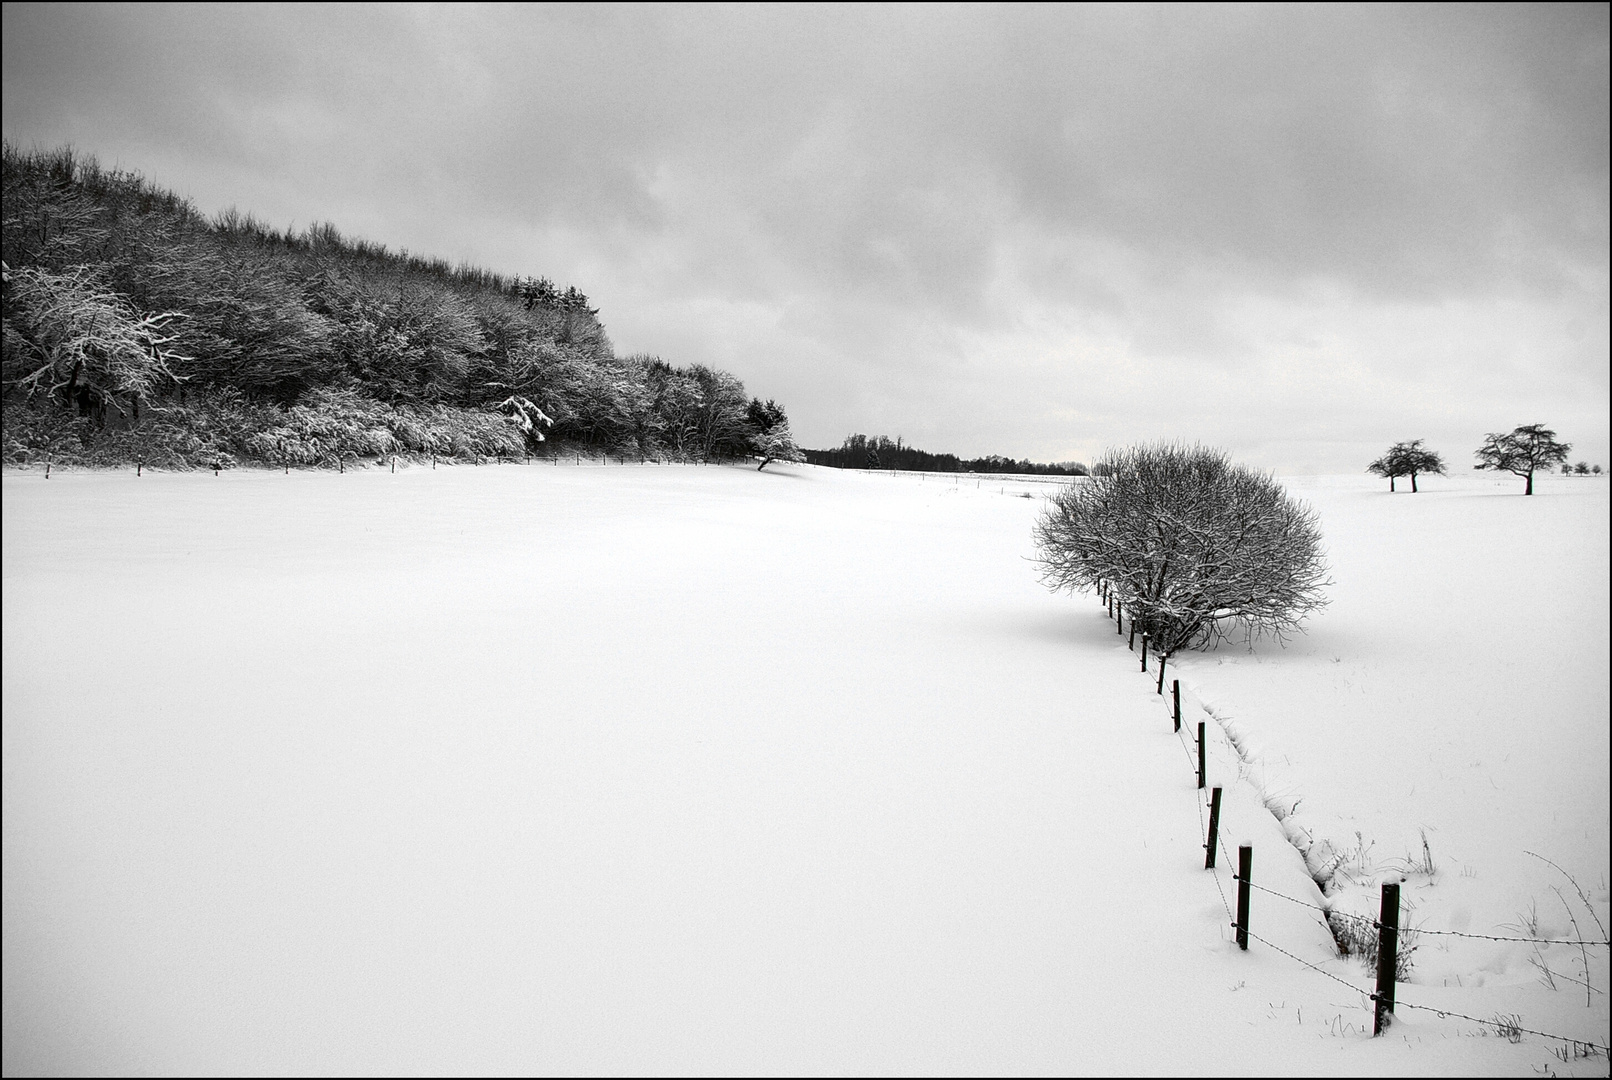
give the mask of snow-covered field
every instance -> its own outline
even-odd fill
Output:
[[[378,473],[4,474],[4,1072],[853,1072],[1605,1074],[1606,1057],[1561,1061],[1559,1043],[1529,1035],[1514,1044],[1467,1020],[1404,1008],[1387,1038],[1371,1040],[1360,962],[1340,958],[1312,909],[1255,893],[1253,931],[1288,952],[1230,944],[1230,873],[1202,870],[1200,793],[1165,706],[1094,599],[1051,595],[1035,577],[1029,526],[1047,485],[840,473],[806,467],[505,466]],[[1254,881],[1291,897],[1321,900],[1289,831],[1318,863],[1341,855],[1338,902],[1364,911],[1382,874],[1413,869],[1425,829],[1435,873],[1407,874],[1412,926],[1504,935],[1536,913],[1538,934],[1597,933],[1569,884],[1527,850],[1570,870],[1608,921],[1607,496],[1605,481],[1550,479],[1532,500],[1493,478],[1455,477],[1397,497],[1355,479],[1291,481],[1320,510],[1336,579],[1333,604],[1290,646],[1229,647],[1181,663],[1189,729],[1212,708],[1210,782],[1227,784],[1226,843],[1255,845]],[[1587,1009],[1578,949],[1424,936],[1403,1000],[1606,1043],[1607,949],[1590,950]]]

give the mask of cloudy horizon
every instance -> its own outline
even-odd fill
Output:
[[[1541,421],[1575,446],[1573,458],[1608,464],[1608,10],[1604,5],[1500,7],[301,7],[4,6],[4,137],[25,147],[69,145],[185,194],[209,215],[233,206],[279,228],[322,221],[388,246],[578,286],[598,308],[617,351],[720,366],[787,407],[802,446],[835,446],[850,432],[896,436],[932,452],[1090,461],[1107,447],[1164,437],[1223,446],[1248,463],[1285,472],[1358,472],[1392,441],[1423,437],[1461,472],[1485,433]]]

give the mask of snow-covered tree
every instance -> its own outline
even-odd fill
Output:
[[[189,359],[166,347],[173,341],[172,324],[185,316],[177,311],[142,316],[122,297],[108,289],[92,267],[78,265],[58,274],[35,267],[4,270],[4,287],[7,294],[6,385],[30,396],[42,392],[77,407],[80,414],[103,422],[108,407],[121,412],[125,402],[136,410],[165,384],[172,385],[183,377],[173,367]]]
[[[498,407],[509,415],[511,420],[520,430],[529,443],[545,441],[545,437],[541,430],[541,426],[552,426],[553,420],[528,398],[514,394],[500,403]]]
[[[1539,424],[1518,426],[1508,434],[1489,433],[1483,446],[1474,452],[1479,461],[1473,468],[1480,470],[1508,471],[1525,479],[1525,495],[1532,495],[1534,473],[1538,470],[1547,470],[1566,461],[1572,445],[1556,441],[1554,431]]]
[[[804,460],[804,455],[794,442],[787,417],[782,407],[772,400],[763,402],[759,399],[752,399],[747,410],[747,417],[754,430],[750,438],[752,450],[760,458],[759,471],[772,461],[800,462]]]
[[[1105,581],[1162,654],[1215,642],[1239,627],[1251,635],[1269,631],[1281,639],[1326,602],[1321,589],[1329,583],[1314,512],[1288,495],[1272,477],[1235,464],[1220,450],[1157,443],[1113,452],[1092,469],[1092,478],[1069,486],[1053,498],[1034,529],[1045,582],[1051,587],[1086,591]]]

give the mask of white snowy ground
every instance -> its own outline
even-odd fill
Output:
[[[4,474],[4,1071],[8,1073],[506,1072],[897,1072],[1605,1074],[1605,1057],[1562,1063],[1548,1039],[1506,1042],[1474,1023],[1410,1010],[1378,1041],[1359,993],[1257,941],[1246,955],[1229,942],[1229,873],[1203,871],[1196,782],[1165,708],[1093,599],[1050,595],[1035,579],[1029,530],[1045,485],[942,483],[810,469],[508,466],[352,474]],[[1296,897],[1320,897],[1261,794],[1304,797],[1293,823],[1341,843],[1359,827],[1380,864],[1426,827],[1439,874],[1410,888],[1429,927],[1468,906],[1474,933],[1534,896],[1542,932],[1565,920],[1533,849],[1575,872],[1606,920],[1606,487],[1591,480],[1529,500],[1482,497],[1470,483],[1390,502],[1352,483],[1296,486],[1322,509],[1338,581],[1336,604],[1288,651],[1227,649],[1184,665],[1190,724],[1205,702],[1231,721],[1255,757],[1228,791],[1226,843],[1255,845],[1254,881]],[[1447,971],[1480,971],[1492,954],[1423,947],[1404,995],[1484,1017],[1503,1010],[1542,1030],[1605,1042],[1606,996],[1544,988],[1522,954],[1504,953],[1480,986],[1442,987]],[[1256,893],[1254,933],[1357,987],[1370,982],[1305,908]],[[1431,537],[1448,539],[1483,585],[1447,596],[1455,570],[1428,576]],[[1239,768],[1219,735],[1211,737],[1211,782],[1229,782]],[[1570,954],[1548,951],[1550,968],[1577,976]],[[1591,982],[1607,990],[1606,960],[1591,960]],[[1461,675],[1422,690],[1441,665]]]
[[[1402,999],[1482,1015],[1521,1015],[1523,1025],[1566,1034],[1579,1018],[1596,1017],[1593,1040],[1607,1043],[1608,950],[1447,936],[1451,933],[1555,939],[1605,938],[1609,919],[1608,486],[1601,478],[1536,477],[1536,495],[1524,498],[1520,479],[1480,475],[1423,478],[1420,493],[1392,493],[1372,478],[1290,477],[1285,485],[1319,512],[1333,570],[1332,605],[1285,647],[1262,643],[1183,658],[1178,670],[1191,714],[1205,706],[1227,762],[1264,793],[1316,870],[1338,869],[1330,890],[1336,910],[1375,914],[1381,881],[1400,880],[1409,925],[1423,929]],[[1489,994],[1444,993],[1444,988],[1488,988]],[[1588,894],[1587,909],[1568,875]]]

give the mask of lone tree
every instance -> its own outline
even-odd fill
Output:
[[[1314,512],[1288,495],[1272,477],[1232,463],[1223,451],[1157,443],[1109,453],[1093,470],[1091,479],[1070,485],[1053,498],[1034,528],[1044,580],[1053,589],[1088,590],[1105,581],[1164,657],[1184,648],[1211,645],[1239,627],[1251,637],[1268,631],[1279,638],[1299,628],[1305,617],[1325,604],[1322,588],[1329,583]]]
[[[1417,475],[1422,474],[1446,475],[1445,463],[1437,452],[1425,448],[1421,439],[1394,444],[1386,454],[1370,464],[1366,471],[1390,479],[1391,492],[1395,490],[1395,477],[1410,476],[1413,494],[1417,492]]]
[[[1556,441],[1555,432],[1538,424],[1517,427],[1509,434],[1489,433],[1483,446],[1475,452],[1478,462],[1473,468],[1480,470],[1507,471],[1526,479],[1525,495],[1532,495],[1534,474],[1536,470],[1547,470],[1566,461],[1572,445]]]
[[[751,449],[760,458],[759,471],[772,461],[800,462],[804,460],[804,455],[794,442],[787,417],[782,407],[772,400],[764,402],[753,398],[747,409],[747,417],[753,429],[750,439]]]

